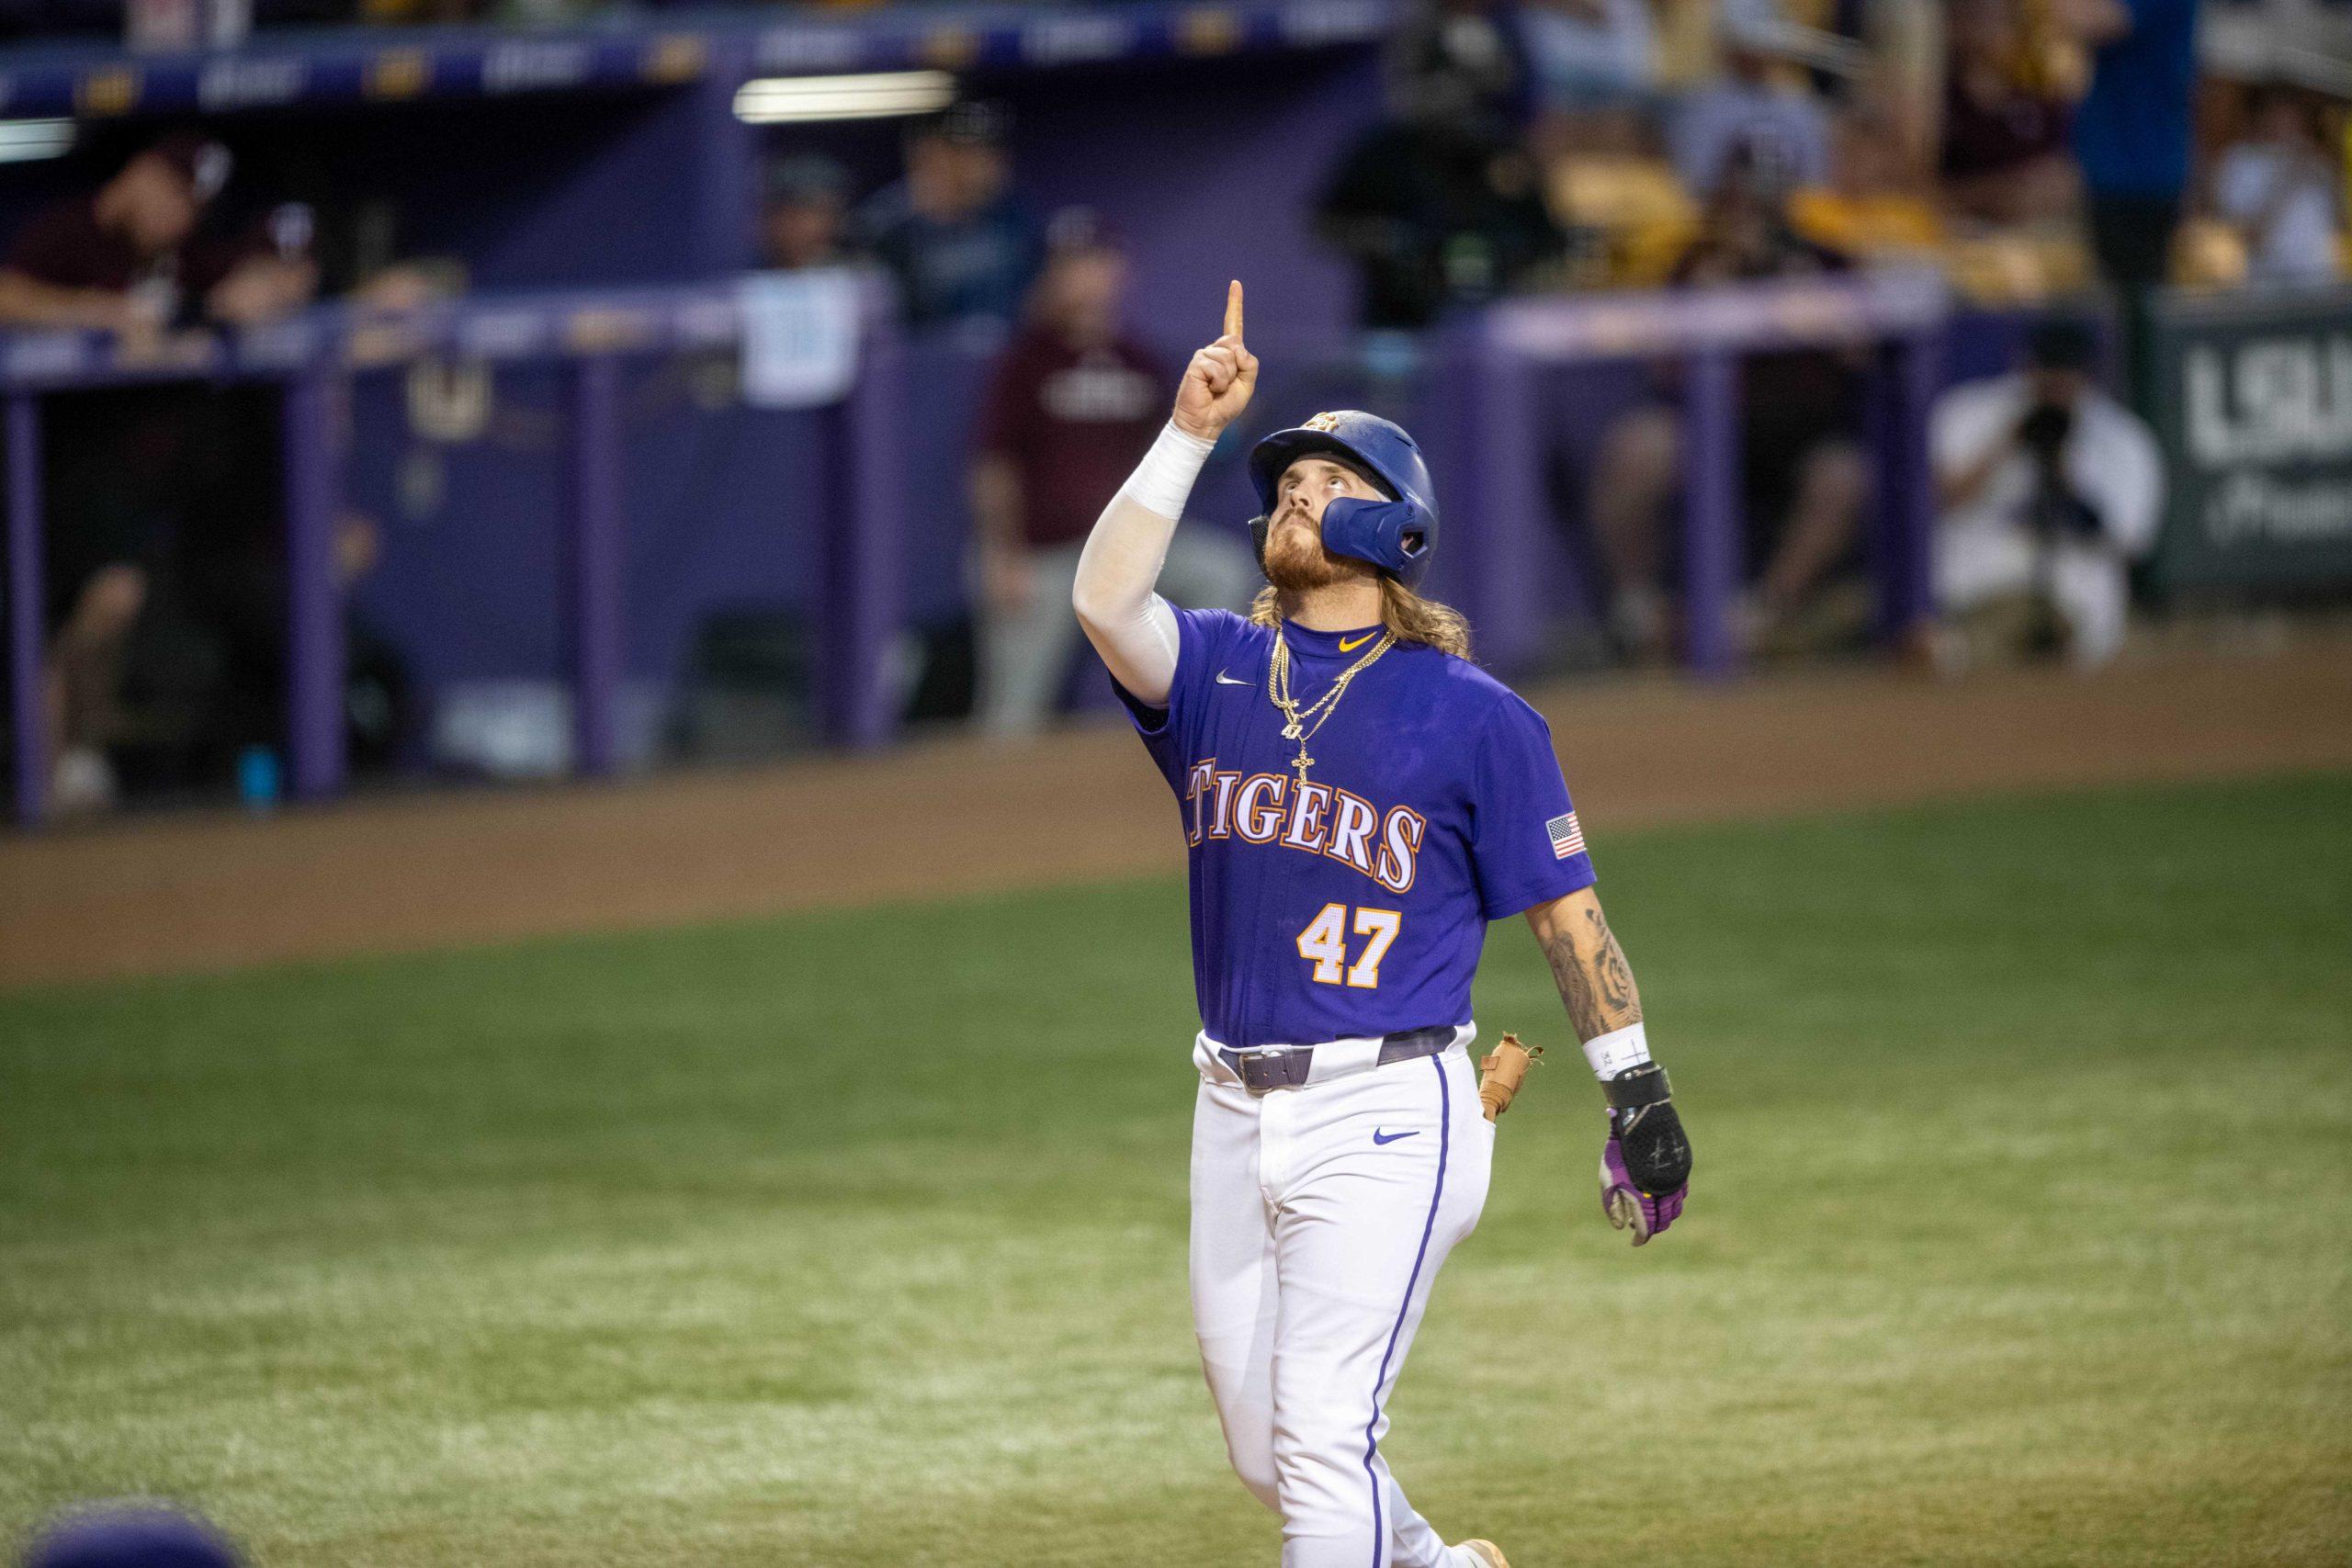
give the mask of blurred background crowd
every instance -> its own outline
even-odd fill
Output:
[[[1426,368],[1430,335],[1506,297],[1586,297],[1932,270],[1984,330],[1951,354],[1927,434],[1938,509],[1931,572],[1939,611],[1880,645],[1931,671],[2044,655],[2096,665],[2122,649],[2165,510],[2164,412],[2149,316],[2160,293],[2323,290],[2346,277],[2352,6],[2256,0],[1419,0],[1389,12],[1299,197],[1216,192],[1234,226],[1287,232],[1352,290],[1294,399],[1367,401]],[[877,307],[905,341],[944,347],[969,381],[949,415],[910,405],[906,438],[935,486],[910,506],[909,609],[891,660],[893,716],[1022,737],[1091,698],[1067,602],[1079,541],[1162,421],[1182,354],[1214,312],[1147,291],[1178,252],[1217,273],[1216,236],[1140,221],[1065,119],[1035,129],[1033,87],[982,80],[917,115],[757,130],[740,225],[692,266],[632,259],[669,219],[630,206],[666,158],[613,174],[604,132],[533,146],[526,178],[576,203],[577,250],[503,264],[495,158],[512,109],[448,110],[375,133],[357,111],[325,128],[267,116],[81,117],[18,136],[0,188],[0,327],[100,333],[150,364],[190,334],[257,330],[338,303],[378,321],[529,287],[675,285],[678,272],[744,274],[742,355],[684,355],[631,384],[627,413],[642,424],[828,401],[833,391],[762,397],[764,381],[823,377]],[[149,378],[41,397],[40,727],[51,811],[230,790],[274,795],[288,673],[283,414],[276,384]],[[548,401],[526,382],[433,356],[336,405],[352,481],[335,509],[332,556],[344,603],[345,739],[362,773],[535,773],[563,766],[539,649],[448,676],[434,645],[479,637],[459,620],[508,615],[528,573],[466,599],[466,563],[403,523],[463,515],[479,534],[550,460]],[[1849,345],[1751,355],[1740,380],[1741,651],[1753,657],[1851,649],[1871,640],[1853,587],[1874,498],[1872,362]],[[1574,588],[1543,658],[1554,666],[1669,661],[1687,634],[1678,611],[1686,423],[1679,364],[1637,355],[1600,414],[1552,444],[1541,491]],[[755,555],[712,570],[736,591],[672,608],[678,630],[632,757],[755,757],[810,743],[823,585],[763,599]],[[255,0],[248,6],[8,0],[0,33],[21,50],[288,39],[350,24],[551,25],[601,7],[534,0]],[[1181,531],[1163,586],[1182,602],[1241,605],[1257,581],[1238,517]],[[1223,144],[1184,121],[1182,83],[1136,96],[1176,163],[1215,175]],[[759,502],[686,444],[674,489],[721,532]],[[827,428],[795,431],[809,506],[764,530],[825,530]],[[467,490],[446,449],[471,442],[493,472]],[[1287,84],[1279,60],[1244,85],[1278,100]],[[366,591],[390,555],[411,586]],[[437,570],[435,615],[407,613]],[[1250,140],[1287,134],[1271,111]]]

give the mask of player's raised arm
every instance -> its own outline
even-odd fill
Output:
[[[1527,909],[1525,917],[1550,964],[1566,1010],[1610,1107],[1611,1131],[1600,1166],[1604,1212],[1617,1228],[1631,1229],[1637,1247],[1671,1224],[1682,1210],[1691,1167],[1690,1145],[1671,1102],[1665,1070],[1651,1059],[1646,1046],[1640,998],[1630,967],[1590,886]]]
[[[1173,682],[1178,646],[1173,613],[1152,591],[1186,499],[1218,434],[1245,410],[1254,390],[1259,364],[1243,344],[1242,286],[1230,283],[1222,335],[1195,354],[1182,377],[1171,418],[1142,462],[1098,518],[1081,554],[1071,599],[1081,626],[1115,679],[1137,698],[1150,704],[1164,704]]]

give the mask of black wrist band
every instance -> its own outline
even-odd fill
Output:
[[[1671,1095],[1667,1072],[1661,1065],[1652,1062],[1631,1068],[1614,1077],[1602,1081],[1606,1101],[1611,1110],[1634,1110],[1667,1101]]]

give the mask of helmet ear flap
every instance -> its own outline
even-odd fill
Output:
[[[1339,496],[1327,504],[1321,533],[1326,547],[1334,553],[1366,561],[1410,586],[1419,580],[1430,555],[1430,519],[1418,505],[1404,500],[1374,501]]]
[[[1270,522],[1268,515],[1261,514],[1251,519],[1248,525],[1258,566],[1261,574],[1265,571],[1265,555]]]

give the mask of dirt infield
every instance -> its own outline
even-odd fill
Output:
[[[1104,727],[1010,750],[963,741],[927,744],[888,755],[722,775],[670,776],[625,785],[363,801],[260,820],[227,814],[176,816],[0,841],[0,987],[174,972],[708,919],[1181,869],[1182,847],[1168,795],[1124,727]],[[1552,722],[1584,818],[1596,838],[1627,826],[1909,801],[1992,791],[2352,767],[2352,636],[2331,632],[2259,658],[2176,650],[2085,679],[2051,671],[2005,673],[1948,687],[1880,670],[1774,676],[1713,689],[1657,677],[1562,686],[1532,694]]]

